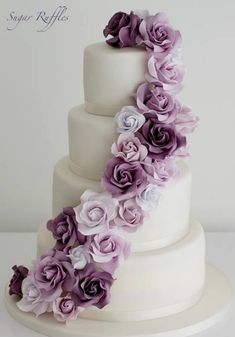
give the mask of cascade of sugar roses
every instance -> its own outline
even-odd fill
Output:
[[[40,257],[29,270],[23,266],[13,266],[14,274],[9,285],[9,294],[16,296],[18,308],[25,312],[32,312],[38,316],[46,312],[52,312],[57,321],[64,322],[76,319],[81,312],[92,305],[101,309],[110,302],[110,290],[116,279],[116,271],[128,257],[130,253],[130,245],[122,236],[123,231],[133,232],[143,225],[144,220],[157,205],[161,197],[161,190],[177,173],[177,159],[188,154],[187,145],[187,134],[193,131],[198,121],[189,107],[182,105],[175,96],[181,90],[184,73],[184,69],[181,59],[181,33],[174,29],[163,12],[152,16],[146,11],[132,13],[119,12],[113,15],[104,30],[104,36],[109,37],[106,42],[113,48],[145,48],[147,57],[145,82],[141,83],[134,94],[136,105],[123,107],[117,114],[115,118],[119,135],[111,150],[113,157],[108,161],[102,181],[103,192],[99,193],[87,189],[82,195],[78,207],[65,207],[58,216],[47,223],[47,227],[55,239],[55,246]]]

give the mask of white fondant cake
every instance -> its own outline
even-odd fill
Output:
[[[110,320],[132,320],[149,319],[172,314],[184,310],[195,303],[200,297],[203,288],[205,263],[204,248],[204,235],[203,230],[199,224],[195,222],[190,223],[191,175],[189,168],[183,161],[178,161],[179,173],[162,188],[162,194],[157,208],[152,211],[140,229],[133,233],[122,233],[125,238],[132,243],[132,254],[123,267],[118,270],[117,279],[111,291],[112,299],[109,305],[101,310],[94,308],[85,310],[82,316],[93,319]],[[53,183],[53,216],[57,215],[63,207],[78,205],[83,192],[88,189],[100,192],[102,188],[100,184],[100,179],[104,172],[107,161],[111,158],[111,146],[117,136],[113,115],[125,104],[131,104],[130,94],[144,78],[144,61],[145,53],[137,48],[127,48],[123,50],[113,49],[103,43],[88,46],[85,50],[84,61],[84,86],[86,101],[84,106],[75,107],[69,112],[68,121],[69,147],[69,156],[62,159],[55,165]],[[38,238],[38,254],[53,246],[55,241],[44,225],[40,227]],[[121,81],[124,76],[126,81]],[[109,94],[107,99],[107,90]]]

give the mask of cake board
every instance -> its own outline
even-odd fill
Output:
[[[200,332],[212,326],[221,320],[227,313],[230,307],[232,300],[232,290],[230,285],[224,274],[219,270],[213,266],[207,264],[206,269],[206,279],[204,292],[199,302],[189,309],[180,313],[171,316],[150,320],[134,322],[121,322],[101,321],[84,319],[80,318],[75,321],[70,321],[67,325],[57,322],[51,314],[44,314],[38,317],[31,313],[25,313],[19,310],[14,297],[8,294],[8,288],[6,288],[5,299],[7,310],[14,319],[25,326],[39,333],[52,337],[186,337]]]

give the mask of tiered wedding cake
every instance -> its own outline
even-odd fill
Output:
[[[87,46],[84,53],[84,84],[85,104],[72,109],[68,115],[69,156],[62,159],[55,165],[53,183],[53,219],[41,226],[38,236],[38,260],[30,270],[22,266],[14,268],[15,273],[10,284],[10,293],[18,296],[17,307],[24,312],[32,312],[38,316],[50,311],[58,321],[68,321],[81,317],[87,319],[103,321],[139,321],[166,317],[190,308],[199,301],[203,293],[205,282],[205,247],[204,232],[200,223],[190,218],[191,176],[190,170],[184,160],[187,153],[186,139],[189,132],[193,131],[198,121],[189,108],[180,104],[176,96],[182,86],[184,70],[180,57],[181,37],[179,32],[172,27],[164,14],[150,15],[146,12],[125,14],[120,11],[112,17],[103,33],[112,36],[108,41]]]
[[[178,162],[179,171],[166,186],[162,187],[162,194],[158,204],[141,227],[133,233],[122,231],[125,238],[132,243],[132,254],[117,272],[117,278],[112,287],[110,303],[101,310],[94,308],[85,311],[80,315],[97,319],[111,319],[120,320],[145,319],[168,315],[183,310],[192,305],[200,298],[204,283],[205,255],[204,233],[200,224],[190,219],[191,173],[187,165],[182,160]],[[69,155],[58,162],[54,171],[53,194],[53,212],[55,217],[66,205],[75,206],[79,204],[82,193],[87,189],[98,191],[102,190],[100,180],[105,170],[106,163],[111,157],[111,147],[117,136],[114,115],[125,106],[135,104],[132,96],[139,84],[144,81],[146,62],[146,50],[137,48],[114,49],[105,43],[100,43],[87,46],[84,55],[84,80],[85,104],[71,110],[68,117]],[[54,245],[53,237],[44,224],[39,231],[38,242],[38,252],[39,256]]]

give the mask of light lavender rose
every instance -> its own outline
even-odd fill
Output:
[[[161,195],[161,190],[158,186],[153,184],[148,184],[145,189],[140,192],[136,197],[136,202],[144,211],[148,212],[153,210],[156,209],[159,203]]]
[[[34,264],[30,272],[30,276],[35,287],[40,290],[42,298],[48,301],[53,302],[56,298],[60,296],[63,291],[69,291],[72,289],[74,281],[74,270],[69,258],[65,254],[64,252],[52,249],[41,256],[40,260]]]
[[[135,162],[125,162],[120,158],[113,157],[108,163],[106,169],[104,176],[102,179],[102,184],[105,190],[109,192],[116,198],[119,200],[123,200],[131,198],[135,196],[139,189],[146,185],[146,176],[140,164]]]
[[[136,15],[132,10],[129,14],[122,12],[118,12],[114,14],[103,31],[104,36],[106,37],[109,35],[113,36],[106,41],[106,42],[113,47],[121,48],[126,47],[131,47],[136,45],[136,40],[139,35],[139,25],[141,20],[138,15]]]
[[[139,130],[144,123],[145,122],[145,118],[143,114],[139,112],[137,108],[133,106],[126,106],[121,109],[121,111],[116,114],[115,118],[117,125],[117,130],[119,133],[128,134],[132,134]]]
[[[152,120],[148,120],[144,125],[140,131],[136,134],[140,141],[144,145],[148,148],[148,155],[150,158],[158,160],[165,159],[166,157],[174,155],[179,148],[185,147],[186,143],[186,138],[178,132],[173,124],[164,124],[156,123]]]
[[[76,320],[80,312],[81,312],[85,309],[84,308],[76,306],[70,295],[65,296],[67,297],[60,297],[56,299],[53,303],[52,309],[53,311],[54,317],[60,322],[65,322],[73,320]]]
[[[150,118],[160,123],[171,123],[175,121],[177,115],[180,110],[180,103],[176,100],[174,96],[167,92],[161,87],[156,86],[152,84],[147,83],[143,83],[138,87],[136,95],[136,99],[138,108],[144,113],[146,118],[148,119]]]
[[[158,86],[162,86],[164,90],[176,94],[181,90],[183,86],[182,83],[184,76],[185,71],[183,65],[179,62],[175,60],[172,56],[168,56],[168,57],[162,60],[158,60],[152,55],[148,61],[148,72],[146,75],[146,79],[148,82],[156,84]]]
[[[45,294],[44,290],[40,289],[33,279],[29,276],[28,276],[23,280],[22,285],[22,290],[23,296],[21,300],[16,303],[17,306],[21,311],[26,312],[32,312],[37,316],[38,316],[46,312],[48,312],[52,311],[52,302],[45,295]]]
[[[145,215],[142,209],[139,205],[137,205],[135,198],[131,198],[133,199],[126,200],[119,203],[119,206],[116,218],[114,220],[114,224],[119,227],[128,232],[135,232],[139,227],[143,225],[144,217]]]
[[[110,231],[103,233],[98,234],[94,236],[91,242],[89,249],[90,249],[90,253],[97,266],[101,268],[108,273],[113,274],[118,267],[126,260],[130,253],[130,244],[121,237],[116,230],[110,230]]]
[[[108,193],[97,193],[90,190],[86,190],[81,197],[81,204],[74,208],[77,224],[78,222],[78,229],[82,234],[87,235],[91,235],[99,233],[109,229],[109,225],[116,215],[117,206],[119,202]]]
[[[160,186],[162,186],[175,176],[178,170],[175,159],[176,158],[168,157],[163,160],[154,160],[152,163],[152,164],[154,168],[155,175],[154,176],[155,182]]]
[[[138,161],[143,161],[146,157],[148,152],[146,147],[140,143],[139,139],[132,134],[120,134],[116,142],[112,146],[111,150],[113,155],[121,158],[125,161],[127,162]]]
[[[69,257],[74,268],[75,269],[80,270],[84,268],[87,264],[91,262],[91,257],[87,245],[79,245],[79,246],[72,248],[67,256]]]
[[[193,113],[190,107],[186,106],[182,106],[182,108],[178,114],[176,119],[175,124],[177,131],[184,135],[185,135],[194,131],[198,124],[199,120],[199,118],[193,114]]]
[[[140,37],[137,37],[137,42],[140,44],[144,44],[147,50],[154,53],[157,58],[161,59],[165,58],[168,54],[173,52],[177,53],[177,51],[181,45],[181,35],[179,31],[174,29],[170,23],[165,13],[157,13],[159,14],[147,16],[144,20],[141,21],[139,28],[140,33]]]
[[[100,309],[109,303],[110,299],[110,289],[114,281],[113,276],[109,273],[98,269],[93,263],[89,263],[84,269],[80,271],[76,274],[76,281],[72,290],[71,295],[72,299],[77,306],[81,307],[86,308],[92,305]]]

